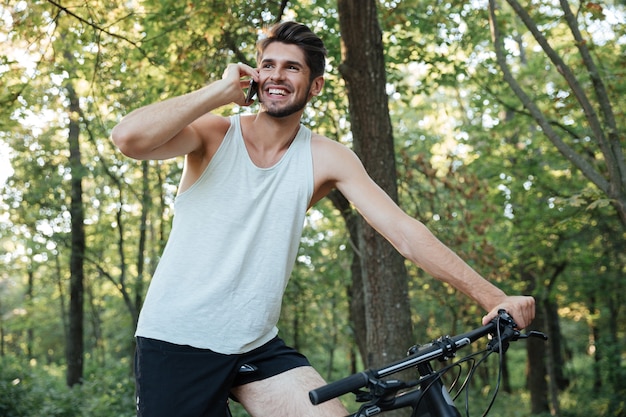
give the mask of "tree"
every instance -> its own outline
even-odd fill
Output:
[[[528,113],[528,117],[532,117],[549,140],[570,163],[579,170],[609,199],[608,203],[614,206],[623,228],[626,228],[626,161],[621,138],[625,128],[619,125],[614,110],[620,102],[620,95],[614,92],[624,89],[618,82],[611,82],[608,88],[589,46],[589,39],[583,36],[579,19],[589,14],[591,21],[602,17],[593,15],[602,13],[601,6],[591,3],[580,13],[574,14],[567,0],[560,0],[560,18],[570,31],[572,40],[578,51],[576,58],[581,61],[586,72],[575,72],[568,62],[573,62],[571,52],[567,59],[553,47],[529,12],[515,0],[506,0],[516,15],[523,23],[543,50],[552,66],[562,77],[565,84],[557,87],[565,105],[542,110],[523,86],[516,75],[510,69],[504,45],[506,27],[500,23],[496,11],[499,7],[495,0],[490,0],[489,5],[491,30],[498,64],[504,79]],[[573,100],[577,103],[582,111],[580,122],[572,128],[566,120],[573,106]],[[558,110],[563,108],[567,109],[567,114]]]
[[[343,60],[339,69],[346,83],[350,106],[350,120],[355,152],[359,155],[366,169],[375,181],[397,202],[396,171],[394,153],[394,144],[387,100],[385,62],[376,1],[339,0],[338,6],[343,44]],[[364,303],[365,328],[356,331],[365,333],[365,345],[359,345],[367,366],[380,366],[394,358],[401,357],[412,332],[408,299],[407,276],[403,259],[395,249],[363,220],[359,219],[356,226],[356,236],[352,236],[357,243],[361,275],[360,280],[353,276],[356,285],[363,285],[363,299],[353,296],[352,303]]]
[[[78,98],[72,84],[68,82],[65,88],[69,101],[69,121],[68,138],[70,158],[69,165],[71,172],[71,199],[70,203],[71,231],[70,280],[69,331],[66,347],[67,363],[67,385],[72,386],[82,382],[83,374],[84,344],[84,260],[86,250],[84,224],[85,219],[83,201],[82,178],[84,174],[84,167],[81,160],[80,141],[80,127],[79,116],[81,112]]]
[[[581,284],[594,293],[594,302],[582,302],[609,322],[621,312],[616,307],[625,283],[614,274],[623,275],[623,234],[606,235],[606,224],[611,222],[613,231],[621,228],[616,198],[609,198],[586,174],[594,170],[610,182],[619,183],[619,176],[610,176],[608,165],[619,166],[620,157],[604,156],[586,115],[578,99],[559,72],[552,55],[548,56],[532,30],[525,30],[526,24],[503,4],[492,4],[492,11],[497,21],[502,49],[496,55],[492,39],[485,37],[484,25],[490,20],[487,12],[463,2],[449,2],[444,9],[428,3],[423,8],[406,6],[385,18],[393,30],[389,45],[398,49],[393,65],[404,71],[428,75],[401,77],[400,87],[430,95],[448,90],[448,102],[431,98],[433,108],[454,118],[448,119],[449,135],[472,156],[460,161],[489,182],[493,201],[501,206],[502,210],[489,239],[509,263],[502,272],[503,277],[511,276],[516,293],[529,290],[515,283],[515,277],[532,277],[539,308],[546,309],[546,322],[538,318],[535,324],[545,331],[554,331],[550,336],[551,348],[545,358],[555,367],[570,357],[562,353],[568,348],[566,339],[560,339],[557,308],[561,316],[574,302],[568,297],[577,293]],[[609,25],[609,15],[623,19],[623,8],[606,6],[604,14],[597,4],[587,4],[576,14],[586,46],[600,67],[598,73],[608,95],[602,99],[602,87],[595,93],[598,83],[592,82],[594,70],[574,71],[582,60],[576,51],[580,43],[572,40],[575,30],[566,24],[561,8],[543,3],[539,6],[525,7],[549,43],[576,76],[596,109],[599,120],[611,120],[610,111],[619,115],[623,105],[622,48],[623,26]],[[527,107],[522,106],[511,88],[501,80],[501,65],[507,65],[510,73],[567,146],[593,169],[584,171],[561,155]],[[558,370],[546,368],[553,386],[564,389]],[[590,255],[605,250],[594,244],[601,239],[618,260],[614,262],[608,256]],[[600,122],[606,137],[613,129],[610,123]],[[620,358],[613,356],[598,363],[620,363]],[[528,358],[531,364],[544,359],[543,355],[535,355]],[[411,41],[416,47],[403,49],[404,41]],[[547,401],[546,391],[533,392]],[[609,371],[599,372],[607,380],[611,379]],[[624,131],[617,116],[617,132]],[[418,101],[407,99],[413,106]],[[406,91],[396,87],[398,94]],[[615,352],[610,348],[603,353]]]
[[[544,318],[536,319],[537,329],[551,332],[544,353],[529,353],[533,380],[546,382],[546,389],[532,394],[539,410],[551,407],[576,416],[611,407],[618,416],[623,395],[623,366],[619,366],[624,338],[624,242],[617,202],[557,150],[538,121],[504,79],[501,62],[565,144],[603,178],[598,184],[613,186],[618,159],[605,152],[612,142],[598,74],[613,111],[618,134],[623,134],[623,27],[610,20],[623,17],[623,5],[585,3],[571,13],[547,1],[524,6],[541,36],[517,14],[517,6],[502,2],[492,5],[502,55],[497,55],[488,30],[488,3],[399,1],[375,2],[377,20],[371,2],[342,2],[341,25],[335,0],[315,0],[297,2],[201,1],[182,3],[147,0],[119,3],[96,1],[78,4],[48,0],[24,1],[8,0],[0,8],[0,76],[0,143],[8,145],[14,173],[0,189],[0,358],[26,364],[22,373],[37,372],[41,386],[33,388],[25,404],[35,412],[34,394],[50,391],[50,397],[71,398],[54,390],[66,365],[65,348],[68,343],[73,221],[71,183],[81,177],[85,241],[83,256],[85,384],[70,391],[88,416],[82,396],[109,403],[83,390],[129,373],[132,332],[144,293],[168,233],[181,160],[137,163],[121,156],[107,139],[113,124],[135,107],[195,89],[219,77],[227,62],[254,62],[254,45],[261,27],[289,18],[310,24],[323,38],[330,52],[324,95],[308,104],[303,121],[319,132],[353,147],[376,179],[412,215],[423,222],[476,269],[511,293],[533,290]],[[398,268],[397,277],[407,273],[387,257],[387,246],[363,243],[369,235],[346,200],[336,193],[330,197],[345,219],[346,231],[329,201],[321,201],[311,212],[279,325],[287,341],[299,345],[330,380],[362,367],[352,346],[354,335],[367,364],[369,332],[363,301],[372,287],[370,260]],[[474,325],[480,314],[472,303],[446,286],[434,285],[422,270],[408,265],[408,293],[418,342]],[[82,170],[70,164],[69,128],[78,128]],[[597,72],[586,63],[569,23],[573,13]],[[556,70],[550,47],[570,69],[584,93],[577,98],[570,73],[567,79]],[[523,389],[515,375],[524,366],[509,355],[512,390]],[[579,397],[593,390],[593,399],[572,409],[566,396]],[[607,143],[602,149],[592,123],[594,110]],[[115,397],[128,397],[132,409],[131,382],[115,390]],[[368,326],[386,325],[374,308],[369,310]],[[81,114],[69,111],[72,86],[75,92]],[[393,342],[400,356],[412,337]],[[359,258],[363,250],[381,250],[385,255]],[[351,325],[343,315],[351,300]],[[368,282],[360,282],[362,268],[367,268]],[[121,374],[110,373],[117,363],[123,365]],[[593,111],[582,105],[585,93]],[[391,158],[390,136],[397,152]],[[9,368],[0,363],[0,378]],[[578,384],[567,384],[568,378],[578,378]],[[242,111],[234,106],[225,113]]]

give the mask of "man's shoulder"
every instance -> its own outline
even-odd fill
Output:
[[[195,123],[200,125],[210,127],[214,129],[222,130],[226,130],[230,127],[231,123],[231,118],[219,115],[216,115],[211,113],[207,113],[199,118]]]
[[[192,125],[194,129],[202,139],[204,143],[219,142],[224,138],[231,125],[231,118],[207,113],[196,120]]]
[[[335,155],[340,156],[345,155],[352,152],[352,150],[342,143],[338,141],[329,138],[323,135],[313,132],[311,135],[311,145],[314,152],[318,152],[325,156]]]
[[[316,172],[323,181],[336,181],[361,171],[362,164],[352,149],[340,142],[318,134],[313,134],[311,139],[314,164],[316,168]]]

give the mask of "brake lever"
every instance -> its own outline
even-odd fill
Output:
[[[502,347],[502,353],[506,352],[509,346],[509,341],[515,341],[519,339],[537,338],[545,341],[548,340],[548,336],[541,332],[534,330],[524,334],[517,330],[508,328],[502,333],[500,338],[495,338],[490,341],[487,346],[488,350],[492,352],[500,352],[500,344]]]
[[[533,338],[537,338],[541,339],[545,341],[548,340],[548,336],[542,332],[536,331],[533,330],[528,333],[524,334],[520,334],[519,337],[521,339]]]

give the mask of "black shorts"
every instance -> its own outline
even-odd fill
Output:
[[[135,369],[137,404],[137,417],[218,417],[227,416],[227,402],[232,387],[268,378],[297,367],[311,365],[306,357],[286,345],[278,336],[266,344],[245,354],[229,355],[217,353],[207,349],[200,349],[189,346],[179,345],[152,339],[138,337],[135,359]]]

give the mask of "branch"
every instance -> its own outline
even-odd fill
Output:
[[[281,3],[277,15],[275,23],[280,23],[284,16],[285,10],[287,8],[289,1],[287,0],[281,0]]]
[[[489,85],[485,85],[481,83],[481,87],[491,95],[492,99],[501,105],[507,110],[513,113],[519,114],[528,117],[532,117],[531,112],[526,111],[522,108],[518,108],[513,106],[503,99],[502,99],[500,95],[494,92]],[[556,120],[552,119],[548,121],[551,125],[556,127],[565,132],[573,138],[580,140],[581,138],[577,131],[562,123]]]
[[[589,123],[594,135],[598,141],[603,152],[608,151],[606,139],[596,112],[575,75],[570,68],[550,45],[545,37],[539,30],[533,20],[525,9],[515,0],[506,0],[531,33],[535,39],[563,77],[569,86],[582,108]]]
[[[559,55],[553,50],[528,13],[516,0],[506,0],[531,32],[544,51],[559,71],[570,87],[582,108],[593,133],[605,159],[609,179],[605,193],[619,203],[620,211],[625,210],[624,184],[626,183],[626,163],[619,139],[617,126],[610,101],[607,93],[598,71],[579,30],[576,19],[569,6],[568,0],[560,0],[565,19],[576,41],[577,46],[590,77],[607,126],[608,139],[598,115],[570,67],[566,65]]]
[[[233,52],[235,56],[235,60],[240,62],[249,63],[248,59],[248,58],[241,50],[237,45],[234,40],[229,31],[225,30],[222,32],[222,36],[228,48]],[[252,66],[257,65],[254,63],[250,63]]]
[[[620,182],[623,187],[626,182],[626,163],[623,151],[621,147],[616,120],[609,97],[602,79],[599,74],[599,71],[591,55],[587,46],[587,42],[584,40],[578,27],[577,21],[569,6],[568,0],[559,0],[563,10],[565,19],[572,33],[583,62],[586,67],[595,90],[597,99],[604,117],[604,121],[607,126],[609,151],[614,163],[607,164],[612,182]]]
[[[137,49],[144,57],[148,59],[150,63],[157,65],[157,63],[151,59],[147,52],[142,49],[138,42],[129,39],[121,35],[113,33],[106,29],[101,27],[94,23],[80,16],[53,0],[46,0],[51,4],[59,9],[83,23],[89,26],[95,30],[99,32],[104,33],[114,38],[116,38],[128,43]]]
[[[96,268],[100,275],[104,277],[112,283],[118,290],[122,296],[123,300],[129,311],[132,316],[136,317],[137,312],[128,292],[126,287],[123,282],[119,282],[101,266],[101,264],[95,260],[85,256],[85,261],[90,263]]]
[[[590,180],[601,190],[608,195],[609,191],[609,183],[601,174],[596,171],[592,165],[567,144],[563,140],[555,131],[549,122],[538,107],[526,93],[515,79],[506,62],[506,58],[504,53],[503,42],[498,26],[495,11],[496,7],[495,0],[489,0],[489,22],[491,27],[492,35],[497,61],[505,80],[542,129],[544,133],[560,152]]]

